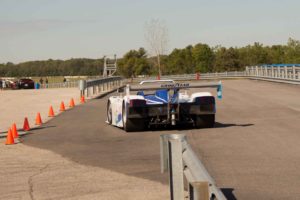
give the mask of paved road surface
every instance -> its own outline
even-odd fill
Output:
[[[159,174],[159,135],[163,133],[186,133],[189,141],[211,174],[215,179],[219,187],[225,188],[231,199],[300,199],[300,87],[289,85],[247,80],[226,80],[224,84],[224,99],[217,102],[217,128],[206,129],[150,131],[131,133],[126,133],[121,129],[110,126],[105,123],[106,103],[106,98],[94,100],[84,105],[69,111],[47,123],[43,129],[35,130],[33,134],[24,138],[24,144],[50,150],[81,164],[104,168],[128,175],[156,181],[168,185],[168,176]]]

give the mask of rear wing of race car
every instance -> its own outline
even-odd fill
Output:
[[[168,89],[182,89],[201,88],[216,88],[217,90],[217,97],[220,99],[222,99],[222,91],[223,89],[221,81],[217,82],[201,83],[193,82],[195,83],[176,83],[171,81],[167,81],[167,83],[160,83],[165,81],[154,81],[152,82],[146,82],[150,84],[131,85],[127,85],[126,88],[126,95],[130,95],[130,91],[144,91],[149,90]]]
[[[140,85],[142,85],[146,83],[164,83],[162,82],[167,83],[175,83],[175,81],[170,79],[166,80],[150,80],[142,81],[141,80]]]

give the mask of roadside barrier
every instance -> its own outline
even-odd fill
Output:
[[[123,86],[123,78],[119,76],[114,76],[116,77],[110,77],[97,79],[91,80],[80,80],[79,83],[80,95],[88,98],[90,97],[94,97],[113,90]]]
[[[162,80],[167,79],[171,79],[177,81],[200,80],[205,80],[221,78],[246,78],[260,80],[279,82],[294,84],[300,84],[300,64],[273,64],[271,65],[249,66],[245,67],[245,71],[237,71],[223,72],[205,73],[201,73],[191,74],[167,75],[161,76],[160,79]],[[131,79],[137,82],[144,80],[153,80],[158,79],[158,77],[152,76],[148,77],[147,75],[142,77]]]
[[[300,65],[298,64],[273,64],[271,65],[251,66],[247,66],[246,69],[246,73],[248,76],[255,77],[271,78],[285,80],[291,80],[300,81]]]
[[[166,75],[160,76],[160,80],[167,80],[169,79],[177,81],[197,80],[206,80],[218,78],[240,78],[247,77],[247,75],[246,71],[235,71],[231,72],[224,72],[206,73],[201,73],[190,74],[186,74],[170,75]],[[139,82],[143,80],[155,80],[158,78],[154,76],[149,76],[151,77],[142,77],[134,78],[135,81]]]
[[[36,116],[36,120],[35,125],[41,125],[42,123],[42,121],[40,113],[38,112]]]
[[[67,82],[51,83],[45,84],[41,84],[39,89],[55,88],[77,88],[78,86],[78,81],[65,81]]]
[[[169,172],[171,200],[181,200],[185,199],[184,182],[184,176],[187,181],[187,186],[189,195],[187,199],[194,200],[208,200],[213,199],[222,200],[226,200],[226,198],[220,190],[220,189],[216,187],[215,182],[209,174],[188,143],[185,134],[164,134],[160,136],[160,144],[161,166],[161,173]]]

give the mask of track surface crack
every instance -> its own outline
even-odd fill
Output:
[[[31,200],[35,200],[33,193],[34,192],[33,187],[33,178],[41,174],[48,168],[50,164],[45,165],[44,167],[40,168],[38,172],[32,175],[28,178],[29,194],[29,195],[31,199]]]

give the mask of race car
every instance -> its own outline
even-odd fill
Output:
[[[177,83],[172,80],[150,80],[148,81],[143,81],[138,85],[126,85],[125,87],[118,90],[119,95],[109,97],[107,104],[107,123],[122,128],[127,132],[134,131],[141,131],[150,126],[172,126],[184,124],[191,124],[197,128],[204,127],[213,127],[215,123],[215,118],[216,108],[215,97],[209,92],[195,92],[189,95],[186,90],[193,88],[217,88],[217,95],[220,100],[222,97],[222,86],[221,82],[213,83],[209,82],[205,83],[194,82],[190,83]]]

